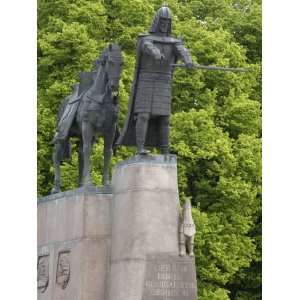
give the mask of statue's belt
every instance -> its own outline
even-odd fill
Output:
[[[141,69],[140,73],[139,74],[139,80],[160,80],[171,81],[172,77],[173,76],[169,73],[157,72],[148,72]]]

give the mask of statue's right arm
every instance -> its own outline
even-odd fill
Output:
[[[177,56],[181,58],[188,67],[191,68],[193,64],[192,63],[192,58],[190,53],[188,49],[184,47],[184,46],[182,42],[180,42],[175,44],[175,49]]]
[[[142,42],[142,50],[145,54],[146,53],[151,56],[157,60],[159,60],[163,58],[163,56],[158,48],[154,45],[152,41],[147,40]]]

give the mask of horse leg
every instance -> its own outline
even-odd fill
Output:
[[[62,142],[58,141],[55,144],[53,154],[54,173],[54,186],[51,191],[51,194],[53,194],[61,192],[61,188],[60,184],[61,180],[60,169],[60,164],[62,159],[63,153],[63,147]]]
[[[103,175],[102,182],[104,186],[108,186],[110,183],[109,169],[110,165],[111,158],[112,152],[112,147],[114,139],[116,129],[116,125],[114,125],[112,130],[107,133],[105,133],[104,138],[104,162]]]
[[[82,171],[83,177],[83,185],[86,186],[91,186],[92,184],[90,168],[90,159],[92,147],[93,131],[92,124],[86,121],[82,121],[82,131],[83,151],[83,173]]]
[[[82,179],[83,181],[83,143],[81,138],[77,145],[78,153],[78,185],[80,188],[83,184]]]

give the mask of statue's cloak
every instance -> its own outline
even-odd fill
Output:
[[[138,38],[136,54],[136,62],[134,74],[133,85],[132,83],[131,93],[128,104],[128,110],[127,115],[123,129],[119,138],[116,145],[136,146],[136,131],[135,127],[136,121],[134,110],[137,88],[140,73],[140,69],[142,50],[142,44],[143,40],[148,39],[157,42],[172,44],[178,43],[182,41],[172,37],[162,37],[146,34],[144,35],[140,35]],[[150,118],[145,142],[145,147],[161,147],[160,142],[161,143],[158,132],[158,122],[154,119]]]

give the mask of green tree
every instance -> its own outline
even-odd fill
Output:
[[[180,196],[192,196],[193,213],[197,229],[195,245],[200,300],[236,300],[261,299],[261,90],[261,0],[171,0],[167,1],[173,13],[173,27],[174,35],[183,37],[196,63],[249,68],[248,73],[231,73],[196,70],[177,69],[174,75],[171,129],[171,149],[178,157],[178,175]],[[120,86],[120,128],[124,123],[134,70],[136,38],[139,33],[147,32],[154,14],[161,4],[158,0],[143,1],[139,0],[66,0],[54,1],[38,0],[38,195],[45,195],[50,192],[53,180],[52,158],[52,140],[55,130],[58,107],[64,97],[70,93],[72,84],[79,81],[79,71],[90,70],[99,53],[112,41],[120,44],[123,50],[124,64]],[[75,188],[77,183],[77,157],[74,151],[71,160],[62,165],[62,185],[64,189]],[[93,163],[92,175],[95,184],[100,184],[101,180],[103,142],[101,140],[95,147],[92,157]],[[133,154],[135,149],[121,147],[113,160],[113,165]]]

